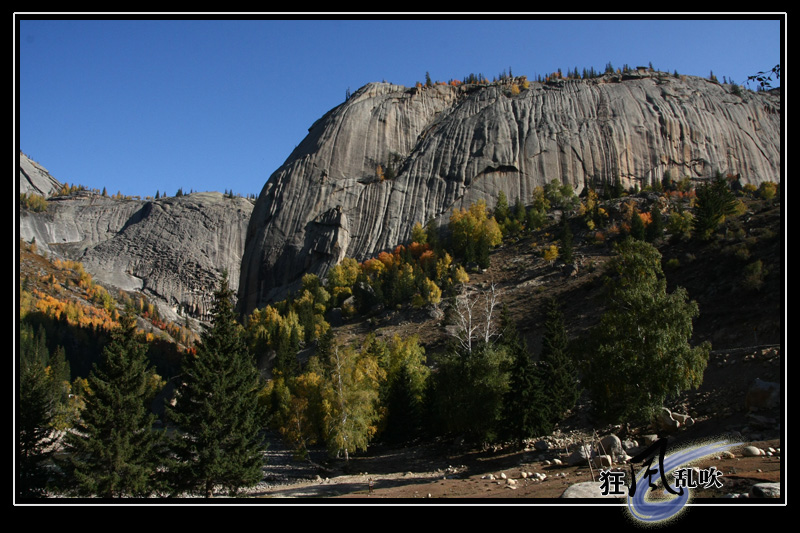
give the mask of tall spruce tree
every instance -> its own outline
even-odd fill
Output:
[[[722,224],[726,217],[735,213],[737,201],[727,182],[719,172],[713,179],[696,188],[696,198],[694,224],[695,235],[702,240],[709,240],[720,224]]]
[[[146,354],[147,348],[136,331],[135,317],[126,314],[121,321],[121,326],[112,332],[111,339],[104,349],[101,361],[95,365],[87,380],[88,388],[85,398],[85,406],[74,432],[67,433],[65,440],[69,457],[66,469],[78,494],[109,498],[134,496],[139,497],[146,496],[159,489],[158,474],[161,452],[161,434],[154,431],[152,427],[156,417],[150,412],[149,405],[157,391],[160,379],[150,367]]]
[[[264,446],[261,431],[266,422],[266,406],[259,402],[258,395],[262,385],[255,363],[249,353],[232,302],[233,293],[228,286],[228,277],[225,271],[214,295],[214,303],[211,313],[211,325],[204,330],[196,347],[196,354],[188,354],[183,361],[181,379],[176,391],[176,405],[168,410],[169,417],[178,427],[178,436],[171,441],[176,461],[170,466],[172,490],[177,493],[187,491],[211,497],[218,484],[234,494],[242,487],[253,485],[261,479],[264,460]]]
[[[52,380],[48,374],[43,360],[35,353],[20,353],[20,373],[17,427],[18,438],[16,495],[23,498],[42,497],[46,495],[46,488],[49,475],[46,464],[53,454],[51,446],[55,441],[55,432],[52,426],[55,415],[57,399],[53,389]]]
[[[502,343],[506,346],[512,359],[509,375],[509,387],[503,399],[502,436],[512,440],[521,445],[524,439],[540,435],[549,434],[552,430],[551,416],[544,383],[540,371],[532,359],[526,344],[509,317],[507,308],[504,307],[502,315],[503,329]]]
[[[540,366],[542,374],[542,380],[547,384],[548,412],[551,417],[551,421],[555,423],[561,420],[567,412],[575,406],[580,393],[577,368],[569,352],[568,339],[563,316],[556,300],[549,300],[544,330],[540,360]]]

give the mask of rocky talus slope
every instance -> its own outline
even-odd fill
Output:
[[[620,179],[624,187],[645,186],[661,179],[667,170],[676,178],[704,179],[718,173],[740,175],[743,184],[780,180],[780,98],[777,94],[756,93],[698,78],[643,72],[584,80],[563,80],[525,85],[520,77],[501,84],[419,87],[411,88],[383,83],[367,84],[311,126],[308,136],[268,180],[256,204],[250,222],[242,265],[239,297],[244,313],[281,297],[308,271],[321,276],[346,255],[361,260],[407,240],[415,222],[446,221],[451,211],[483,198],[491,208],[502,190],[512,202],[518,197],[529,203],[533,189],[556,179],[580,192],[587,182]]]

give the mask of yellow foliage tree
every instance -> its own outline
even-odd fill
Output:
[[[543,254],[543,258],[551,264],[553,264],[558,257],[559,253],[558,252],[558,248],[556,244],[552,244],[544,250]]]

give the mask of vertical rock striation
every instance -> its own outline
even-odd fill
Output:
[[[501,84],[411,88],[383,83],[367,84],[311,126],[309,134],[265,184],[251,216],[241,268],[239,299],[244,314],[286,294],[306,272],[322,276],[346,255],[361,260],[407,240],[414,223],[446,218],[452,210],[484,198],[491,207],[501,190],[512,200],[529,201],[534,188],[554,180],[571,185],[578,193],[593,180],[620,178],[624,186],[645,186],[660,180],[668,169],[673,177],[708,178],[717,172],[739,174],[744,184],[780,180],[780,99],[778,95],[740,90],[703,79],[642,71],[587,80],[560,80],[550,83],[534,83],[517,92],[523,79],[508,80]]]

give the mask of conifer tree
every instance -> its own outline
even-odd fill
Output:
[[[57,400],[53,390],[52,381],[47,373],[44,361],[35,353],[21,353],[18,413],[17,424],[18,441],[17,462],[17,480],[16,495],[25,498],[46,496],[46,487],[49,475],[45,465],[52,455],[51,445],[55,442],[55,432],[52,426]]]
[[[417,336],[402,338],[396,335],[390,342],[385,343],[370,336],[367,342],[366,351],[375,354],[381,367],[386,372],[386,379],[381,382],[380,391],[380,402],[385,414],[382,435],[385,440],[396,443],[407,441],[417,436],[422,424],[422,405],[426,384],[430,371],[425,362],[425,349],[419,344]]]
[[[573,259],[573,234],[572,234],[568,217],[564,216],[563,218],[560,238],[561,246],[561,257],[565,264],[571,263]]]
[[[651,222],[646,228],[646,240],[649,242],[654,242],[663,237],[664,228],[665,226],[662,214],[657,203],[653,203],[650,212]]]
[[[110,342],[104,349],[100,363],[95,365],[89,376],[84,410],[75,431],[67,434],[66,443],[69,459],[66,468],[78,493],[107,498],[129,496],[145,496],[158,489],[158,472],[161,436],[152,429],[155,418],[148,407],[154,396],[159,378],[150,367],[146,354],[147,347],[136,332],[135,316],[125,315],[121,321],[121,326],[113,331]]]
[[[503,330],[502,342],[507,348],[512,359],[509,374],[509,388],[503,399],[502,427],[504,436],[521,444],[524,439],[540,435],[549,434],[552,430],[551,416],[542,375],[532,359],[524,339],[520,335],[508,316],[508,311],[505,307],[502,314]]]
[[[548,411],[553,423],[560,421],[568,411],[574,407],[580,393],[577,376],[577,369],[569,351],[567,334],[563,316],[556,300],[551,300],[548,304],[540,358],[540,366],[542,374],[542,379],[547,385]]]
[[[169,417],[178,427],[179,436],[171,441],[176,461],[170,468],[172,489],[176,492],[187,491],[211,497],[217,484],[234,494],[242,487],[253,485],[261,479],[264,459],[261,430],[266,421],[266,409],[258,397],[262,384],[257,368],[246,347],[242,328],[238,322],[232,301],[233,293],[228,286],[228,278],[225,272],[215,293],[211,316],[211,325],[204,330],[196,347],[196,354],[186,356],[182,366],[181,383],[177,386],[175,407],[167,409]]]
[[[694,229],[697,236],[702,240],[709,240],[720,224],[729,216],[736,212],[736,198],[725,179],[719,173],[709,182],[705,183],[696,189],[697,200],[695,206]]]
[[[637,210],[634,209],[631,219],[630,230],[630,236],[637,240],[645,240],[646,232],[646,228],[644,222],[641,217]]]
[[[501,228],[504,226],[510,215],[510,210],[508,202],[507,197],[504,191],[500,191],[497,200],[494,210],[493,214],[496,221]]]

